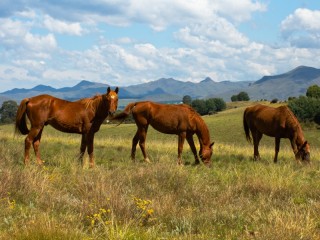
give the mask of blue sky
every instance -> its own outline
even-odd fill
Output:
[[[126,86],[156,80],[163,77],[186,81],[198,82],[208,77],[216,81],[230,80],[234,81],[257,80],[266,75],[281,74],[301,65],[320,68],[320,2],[316,0],[218,0],[93,0],[89,1],[75,0],[64,1],[58,0],[2,0],[0,4],[0,92],[15,88],[31,88],[40,84],[48,85],[56,88],[75,85],[83,79],[106,83],[113,86]]]

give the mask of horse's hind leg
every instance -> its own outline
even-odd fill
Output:
[[[253,137],[254,149],[254,160],[259,160],[260,158],[259,149],[258,151],[259,146],[259,143],[262,137],[262,133],[261,133],[257,131],[255,131],[253,135],[252,133]]]
[[[40,158],[39,148],[41,135],[43,127],[42,128],[38,128],[32,127],[30,130],[30,131],[25,139],[25,149],[24,164],[27,165],[29,164],[30,160],[30,148],[32,144],[37,158],[37,162],[39,163],[42,162]],[[39,135],[40,133],[40,137],[38,137]]]
[[[43,127],[39,132],[35,139],[34,138],[33,145],[34,151],[36,156],[36,160],[39,165],[43,164],[43,161],[41,160],[40,153],[40,149],[39,149],[41,137],[43,129]]]
[[[147,126],[139,127],[136,135],[138,134],[139,140],[139,145],[143,155],[144,159],[144,161],[150,163],[150,161],[147,155],[145,148],[145,142],[148,128],[148,124]],[[132,155],[130,156],[134,157],[135,155],[135,150],[134,143],[133,141],[132,150]],[[136,136],[135,136],[133,140],[134,141]],[[136,147],[136,144],[135,145]]]
[[[132,161],[136,162],[135,161],[136,145],[138,144],[139,140],[139,129],[137,129],[137,131],[133,139],[132,138],[132,142],[131,157]]]

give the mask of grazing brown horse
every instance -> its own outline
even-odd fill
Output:
[[[42,164],[39,151],[41,136],[44,126],[49,124],[59,131],[70,133],[78,133],[82,135],[79,159],[83,166],[83,156],[86,149],[89,155],[89,166],[94,168],[93,144],[94,138],[94,134],[99,130],[100,126],[109,114],[112,114],[116,111],[118,103],[118,87],[113,91],[108,87],[106,94],[98,95],[91,98],[86,98],[73,102],[66,101],[49,95],[40,95],[22,100],[17,112],[15,126],[17,130],[15,131],[27,136],[25,140],[25,149],[24,162],[27,166],[29,162],[29,151],[32,144],[33,146],[38,164]],[[27,126],[27,120],[27,116],[31,124],[31,129],[29,130]]]
[[[247,139],[250,143],[251,140],[250,131],[253,139],[254,149],[254,161],[260,158],[258,147],[263,134],[271,137],[275,137],[275,152],[274,161],[276,164],[280,145],[280,138],[288,138],[290,142],[297,161],[310,161],[310,149],[309,144],[305,141],[301,126],[300,125],[298,120],[287,106],[281,106],[277,108],[270,107],[263,105],[257,105],[246,108],[243,117],[243,125]]]
[[[189,106],[184,104],[178,105],[160,104],[147,101],[145,102],[141,102],[131,103],[127,105],[123,112],[112,118],[118,120],[123,120],[131,114],[132,114],[138,128],[136,133],[132,141],[131,157],[134,162],[135,160],[136,145],[139,143],[145,161],[149,163],[145,148],[145,141],[149,124],[155,129],[160,132],[168,134],[174,134],[178,135],[178,164],[182,164],[181,155],[183,148],[184,141],[186,138],[195,157],[195,164],[199,164],[199,160],[193,139],[193,135],[197,134],[200,144],[200,150],[199,154],[201,159],[206,166],[210,167],[211,163],[212,147],[214,143],[210,143],[210,136],[209,131],[205,123],[199,114]]]

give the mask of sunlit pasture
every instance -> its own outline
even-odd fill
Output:
[[[105,124],[95,136],[94,149],[96,164],[95,169],[82,168],[77,160],[81,139],[80,135],[62,133],[48,126],[44,130],[41,141],[40,150],[44,165],[37,166],[31,150],[31,165],[27,167],[23,166],[24,143],[25,136],[14,135],[14,127],[10,125],[0,126],[0,239],[319,239],[320,233],[320,131],[314,126],[303,126],[305,136],[311,147],[311,165],[297,164],[288,139],[281,140],[278,164],[273,164],[274,146],[274,139],[264,136],[260,144],[261,161],[253,162],[253,146],[246,141],[242,127],[242,115],[245,105],[234,105],[226,111],[213,115],[203,117],[209,128],[212,141],[215,141],[212,168],[207,168],[203,165],[193,166],[194,159],[186,141],[184,145],[183,156],[184,166],[177,166],[177,136],[161,134],[149,127],[146,143],[147,152],[152,163],[144,163],[139,146],[137,148],[136,163],[130,161],[131,142],[136,130],[135,124]],[[197,150],[200,146],[196,140]]]

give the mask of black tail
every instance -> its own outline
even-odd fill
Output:
[[[137,103],[129,103],[121,113],[117,114],[113,117],[112,116],[111,120],[117,120],[121,122],[117,125],[117,126],[121,124],[125,119],[131,115],[133,107],[134,108],[136,104]]]
[[[250,130],[248,124],[246,120],[246,109],[243,115],[243,126],[245,133],[247,141],[251,142],[252,140],[252,139],[250,135]]]
[[[15,128],[15,132],[18,133],[25,135],[29,133],[29,130],[27,126],[26,113],[27,108],[27,104],[29,100],[28,98],[22,100],[17,111],[16,118]]]

